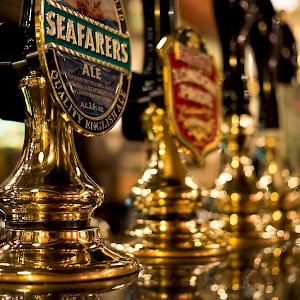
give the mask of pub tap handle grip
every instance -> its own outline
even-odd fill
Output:
[[[25,118],[24,107],[24,102],[22,99],[18,89],[19,74],[19,70],[14,67],[14,61],[23,61],[23,55],[22,55],[24,43],[24,36],[17,26],[14,26],[6,22],[0,20],[0,39],[8,42],[0,47],[0,81],[1,99],[0,118],[4,120],[23,122]]]
[[[276,94],[276,86],[279,82],[290,83],[297,77],[297,59],[298,53],[295,39],[292,32],[289,27],[275,11],[270,0],[263,1],[257,1],[258,13],[257,21],[250,34],[250,44],[253,50],[254,57],[256,62],[259,85],[260,106],[259,113],[259,124],[261,129],[274,128],[279,128],[278,111],[278,106]]]
[[[18,90],[18,81],[24,74],[28,67],[39,67],[39,61],[37,55],[34,28],[34,14],[35,0],[25,0],[23,1],[3,1],[0,5],[0,37],[2,41],[7,41],[0,49],[0,77],[1,101],[0,118],[6,120],[23,122],[25,118],[25,104]]]
[[[222,48],[224,81],[223,84],[223,107],[225,116],[235,114],[250,114],[249,109],[249,97],[245,65],[246,46],[249,45],[249,35],[257,18],[257,8],[255,0],[248,0],[243,2],[242,6],[239,0],[214,0],[214,9],[217,27],[218,29]]]
[[[258,19],[250,34],[250,44],[253,51],[254,59],[256,63],[259,88],[259,128],[278,128],[278,113],[275,89],[278,71],[278,62],[280,50],[280,32],[281,30],[279,20],[270,0],[257,1],[258,11]]]
[[[279,56],[279,62],[278,67],[277,78],[278,82],[285,83],[291,83],[297,80],[297,73],[299,68],[298,59],[298,55],[299,53],[295,36],[290,27],[286,22],[282,21],[280,23],[281,30],[280,49],[284,49],[284,51],[280,51]]]
[[[142,130],[141,115],[148,106],[149,102],[154,102],[159,106],[163,106],[164,104],[163,98],[162,67],[160,60],[156,51],[156,47],[159,41],[173,30],[175,26],[175,15],[174,0],[142,0],[144,25],[144,55],[143,70],[141,74],[133,72],[132,77],[131,86],[127,103],[122,116],[122,131],[125,137],[129,140],[142,141],[146,139],[146,133]]]

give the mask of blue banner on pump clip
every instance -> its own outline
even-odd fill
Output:
[[[63,115],[73,126],[79,132],[85,135],[100,135],[111,129],[122,115],[126,103],[131,76],[131,64],[130,43],[122,3],[118,0],[36,0],[36,28],[37,44],[42,68],[51,86],[55,99],[63,110]]]

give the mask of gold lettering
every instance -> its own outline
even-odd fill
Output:
[[[84,64],[83,71],[82,70],[82,75],[86,75],[86,76],[90,77],[90,75],[89,68],[87,64]]]
[[[118,117],[118,115],[114,109],[111,114],[112,114],[113,120],[116,120]]]
[[[87,129],[91,129],[91,121],[90,121],[86,119],[85,118],[86,123],[85,121],[85,128]]]
[[[99,122],[94,122],[92,123],[93,125],[93,130],[99,130]]]
[[[118,104],[116,106],[118,110],[118,112],[121,112],[123,110],[123,106],[122,106]]]
[[[78,123],[81,124],[81,122],[83,119],[83,117],[81,115],[77,114],[78,118]]]
[[[102,33],[98,32],[96,32],[96,52],[102,54],[100,55],[105,55],[105,52],[103,47],[104,45],[104,38]]]
[[[91,28],[87,28],[86,33],[86,39],[84,48],[87,49],[90,47],[91,50],[94,51],[95,51],[95,47],[94,42],[92,30]]]
[[[70,103],[70,105],[68,109],[67,110],[71,113],[72,110],[74,110],[74,107],[72,103]]]
[[[65,21],[65,17],[60,15],[57,15],[57,38],[62,39],[60,40],[65,40],[65,35],[63,33],[65,29],[64,23]]]
[[[68,101],[69,103],[69,98],[67,97],[63,100],[62,101],[62,102],[66,108]]]
[[[49,11],[46,16],[47,21],[50,26],[51,27],[47,27],[46,32],[47,34],[51,36],[55,36],[56,34],[56,25],[53,19],[55,18],[55,13],[53,11]]]
[[[114,39],[113,42],[113,59],[120,61],[121,61],[120,52],[120,42],[118,40]]]
[[[61,100],[63,100],[65,96],[65,92],[58,92],[58,94]]]
[[[112,46],[112,38],[108,36],[105,37],[105,42],[106,56],[112,58],[112,52],[111,54]]]
[[[96,79],[101,80],[101,69],[96,67]]]
[[[100,80],[101,80],[101,69],[97,67],[86,65],[88,64],[84,64],[82,72],[82,76],[83,75]]]
[[[128,61],[128,57],[129,59],[127,51],[127,44],[123,43],[121,45],[121,52],[123,55],[122,61],[123,63],[127,63]]]
[[[59,89],[62,88],[62,84],[60,80],[59,80],[54,83],[55,89]]]
[[[106,57],[125,64],[129,62],[129,55],[128,50],[129,44],[125,42],[121,44],[120,40],[109,35],[105,35],[99,31],[93,29],[93,27],[89,27],[67,18],[52,11],[49,11],[46,15],[48,25],[45,32],[50,36],[56,37],[59,40],[64,40],[67,42],[99,54]],[[99,79],[101,78],[101,73],[100,69],[83,70],[84,75]]]
[[[83,40],[85,36],[84,32],[85,26],[79,23],[77,25],[78,44],[78,46],[82,47],[83,45]]]
[[[53,80],[57,80],[59,78],[58,73],[56,70],[52,70],[51,73],[51,79]]]
[[[77,45],[76,32],[75,34],[74,22],[72,20],[68,20],[67,27],[66,37],[66,41],[69,42],[72,40],[72,43],[75,45]]]
[[[125,99],[127,96],[126,92],[123,90],[120,92],[120,96],[123,96],[118,98],[120,99],[118,101],[123,105],[125,101]]]

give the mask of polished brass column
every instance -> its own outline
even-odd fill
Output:
[[[209,192],[206,203],[209,210],[217,213],[228,222],[228,229],[232,234],[231,244],[236,247],[247,247],[251,245],[261,246],[285,240],[289,236],[284,229],[283,201],[297,197],[284,179],[283,168],[279,168],[279,162],[274,163],[274,145],[270,149],[271,136],[266,136],[266,145],[262,147],[255,145],[263,140],[262,136],[272,128],[278,131],[277,105],[275,95],[275,89],[277,70],[279,64],[277,52],[280,52],[281,26],[270,1],[259,1],[246,0],[242,6],[239,1],[222,1],[214,0],[215,12],[223,50],[223,66],[225,77],[223,88],[224,112],[222,161],[225,163],[220,175],[216,180],[215,185]],[[256,105],[251,105],[256,101]]]
[[[1,273],[1,281],[28,282],[58,282],[81,281],[104,279],[126,275],[136,272],[140,268],[133,258],[124,256],[112,250],[104,244],[101,238],[99,228],[90,228],[89,223],[93,210],[103,202],[103,190],[89,178],[82,167],[77,157],[73,141],[72,129],[62,118],[60,113],[51,99],[44,77],[37,71],[31,71],[20,82],[20,86],[26,105],[26,129],[23,153],[20,161],[14,172],[1,187],[0,194],[0,205],[5,214],[5,227],[1,231],[1,254],[0,259]]]
[[[197,258],[210,257],[217,260],[216,256],[227,254],[230,249],[228,244],[229,236],[222,228],[213,228],[200,219],[197,213],[202,204],[201,190],[188,174],[182,159],[183,152],[178,145],[176,137],[171,134],[167,115],[165,110],[152,103],[145,111],[142,118],[149,141],[149,147],[147,167],[135,186],[131,189],[130,198],[137,217],[131,225],[128,233],[132,238],[129,248],[134,254],[143,260],[159,258]]]
[[[131,203],[134,217],[128,231],[129,244],[114,244],[119,249],[127,248],[143,261],[185,258],[186,259],[198,259],[209,258],[216,260],[225,255],[231,250],[228,233],[217,223],[208,223],[200,218],[199,211],[203,201],[200,188],[188,173],[185,164],[184,151],[192,156],[199,164],[208,152],[217,148],[220,136],[220,76],[213,59],[208,53],[204,42],[198,33],[190,28],[176,28],[175,19],[178,12],[174,0],[166,1],[150,1],[144,0],[145,25],[146,55],[144,75],[134,78],[141,87],[134,90],[132,102],[142,110],[142,104],[149,104],[144,110],[140,119],[140,126],[148,144],[148,157],[142,174],[130,191],[128,199]],[[135,138],[133,134],[126,130],[126,136]]]
[[[274,204],[270,198],[266,196],[267,190],[266,186],[260,186],[257,175],[254,168],[251,153],[253,150],[255,132],[253,125],[253,118],[249,115],[232,115],[224,127],[224,145],[223,152],[224,166],[220,175],[216,180],[215,186],[210,190],[206,200],[206,207],[211,211],[219,213],[219,217],[227,221],[227,230],[231,232],[231,244],[235,247],[242,247],[256,244],[262,246],[278,241],[279,237],[278,232],[279,224],[276,224],[282,220],[274,212],[274,205],[278,210],[278,203]]]
[[[18,88],[25,104],[25,139],[22,155],[14,171],[0,187],[0,208],[4,213],[4,226],[0,232],[0,282],[8,283],[47,284],[108,280],[107,287],[113,287],[112,279],[121,279],[124,284],[132,281],[140,269],[139,264],[131,254],[127,255],[112,249],[104,243],[99,228],[92,227],[91,220],[94,211],[103,202],[103,190],[86,173],[78,159],[73,139],[73,129],[87,136],[104,134],[113,127],[120,117],[126,103],[131,76],[129,35],[126,29],[126,23],[121,2],[110,2],[110,10],[114,11],[112,28],[101,23],[97,13],[100,3],[91,11],[82,13],[78,10],[77,3],[69,6],[63,2],[52,0],[29,1],[23,2],[22,26],[16,30],[22,35],[23,51],[17,61],[9,63],[9,69],[19,80]],[[122,63],[119,55],[110,56],[110,61],[94,49],[96,36],[93,32],[106,37],[124,48]],[[76,26],[82,30],[74,30]],[[117,280],[116,285],[122,284]]]
[[[258,175],[258,185],[261,187],[266,188],[265,196],[268,200],[270,206],[273,210],[273,218],[276,222],[280,235],[285,239],[296,235],[299,230],[299,219],[297,211],[299,206],[299,179],[296,175],[292,173],[287,164],[283,154],[283,147],[281,135],[279,130],[265,130],[257,137],[256,144],[256,159],[255,163]]]

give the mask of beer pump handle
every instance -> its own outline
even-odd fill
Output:
[[[24,114],[24,103],[18,90],[18,83],[20,72],[20,70],[14,67],[14,62],[23,60],[23,55],[22,55],[24,43],[24,37],[22,33],[19,28],[10,24],[6,22],[1,22],[0,27],[0,39],[3,41],[9,41],[5,46],[0,47],[0,78],[1,100],[0,118],[4,120],[23,122],[25,117]]]
[[[278,128],[278,113],[276,95],[276,84],[279,82],[290,82],[296,76],[297,66],[297,50],[294,37],[287,24],[281,21],[277,15],[270,0],[261,1],[255,0],[250,0],[244,1],[244,5],[241,5],[240,1],[234,1],[214,0],[214,6],[217,26],[219,31],[222,47],[224,76],[223,91],[223,100],[225,115],[240,114],[247,112],[249,109],[249,93],[247,85],[248,78],[245,71],[246,51],[246,47],[252,50],[255,65],[259,84],[259,126],[262,128]],[[282,49],[286,49],[289,56],[284,58],[282,54]]]
[[[140,117],[146,108],[151,100],[160,106],[164,105],[163,97],[162,68],[160,60],[158,58],[156,50],[156,46],[160,39],[171,32],[175,25],[175,21],[174,0],[163,1],[161,0],[142,0],[143,8],[144,30],[144,55],[143,70],[141,74],[133,72],[132,77],[131,87],[126,107],[122,116],[122,130],[124,135],[128,140],[143,141],[146,137],[145,131],[143,133]],[[160,14],[156,14],[158,10]]]
[[[258,1],[256,4],[258,8],[258,14],[257,21],[250,34],[250,43],[257,71],[259,90],[259,127],[264,128],[278,128],[278,115],[276,99],[275,88],[278,67],[277,66],[279,55],[278,57],[280,38],[280,25],[274,9],[271,2],[267,0],[268,1]]]
[[[0,118],[5,120],[23,122],[25,118],[24,111],[24,103],[18,90],[18,82],[21,77],[26,66],[34,61],[34,65],[38,64],[36,49],[36,44],[34,36],[34,0],[27,0],[22,2],[22,6],[17,6],[17,10],[15,0],[8,4],[5,0],[0,6],[0,39],[7,42],[0,48],[0,83],[2,102],[0,112]],[[10,13],[14,9],[14,14]],[[6,16],[14,16],[9,18]]]
[[[240,5],[240,1],[218,0],[214,0],[214,9],[217,27],[218,29],[222,48],[224,80],[223,85],[223,107],[225,116],[229,116],[235,114],[249,114],[249,95],[248,91],[245,64],[246,47],[249,43],[248,37],[257,18],[257,7],[254,0],[245,1],[244,6]]]
[[[258,20],[250,35],[250,40],[253,51],[258,73],[260,105],[259,114],[259,125],[261,129],[274,128],[279,128],[278,112],[276,92],[276,87],[279,82],[287,83],[291,83],[297,72],[297,51],[296,42],[292,32],[289,27],[274,10],[271,1],[267,0],[265,1],[257,1],[258,11]]]
[[[299,68],[298,63],[298,53],[297,42],[295,36],[290,27],[285,21],[281,21],[280,26],[281,24],[281,37],[280,49],[284,49],[284,51],[280,51],[279,55],[278,76],[277,75],[278,82],[285,83],[291,83],[296,80],[298,68]]]

